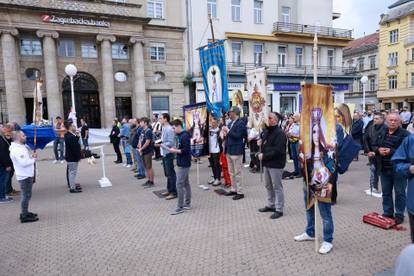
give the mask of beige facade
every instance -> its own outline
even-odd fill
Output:
[[[185,67],[184,27],[181,0],[173,0],[163,7],[164,18],[159,20],[148,18],[146,1],[130,1],[121,4],[103,0],[97,1],[12,1],[0,0],[0,54],[0,108],[2,121],[16,121],[23,124],[30,118],[35,81],[26,77],[26,69],[31,68],[39,69],[44,83],[42,91],[46,102],[48,119],[58,116],[66,117],[71,104],[68,78],[65,73],[65,65],[72,63],[77,67],[78,74],[75,78],[76,111],[79,117],[86,117],[94,127],[110,127],[113,117],[134,116],[148,116],[152,113],[168,112],[176,116],[181,115],[181,108],[186,102],[185,89],[183,82]],[[113,78],[118,71],[127,77],[125,81]]]

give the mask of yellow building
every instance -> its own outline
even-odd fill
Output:
[[[381,16],[379,38],[379,89],[377,97],[381,103],[381,108],[388,109],[399,109],[406,106],[410,109],[414,109],[414,0],[400,0],[391,5],[387,13]]]

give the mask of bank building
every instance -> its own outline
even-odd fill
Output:
[[[157,1],[135,0],[123,1],[96,0],[92,1],[36,0],[0,0],[0,123],[15,121],[21,124],[32,122],[33,102],[36,72],[40,72],[43,83],[41,91],[43,98],[43,117],[49,119],[59,116],[66,118],[71,107],[71,89],[69,77],[65,72],[66,65],[74,64],[78,70],[74,78],[75,104],[78,118],[85,118],[90,127],[97,128],[109,127],[115,117],[149,116],[153,113],[168,112],[176,116],[181,116],[182,106],[189,101],[188,90],[184,84],[186,67],[185,50],[185,8],[180,0]]]

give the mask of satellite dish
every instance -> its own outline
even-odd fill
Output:
[[[119,82],[125,82],[127,79],[127,77],[126,73],[119,71],[120,72],[116,72],[114,76],[115,80]]]
[[[40,78],[41,74],[40,70],[36,68],[27,68],[25,71],[25,73],[26,77],[30,80],[36,80]]]

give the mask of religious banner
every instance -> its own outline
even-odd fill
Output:
[[[241,90],[233,90],[232,93],[232,107],[235,106],[239,108],[240,110],[240,117],[243,117],[244,115],[243,107],[244,103],[243,95]]]
[[[203,80],[206,102],[208,111],[213,113],[216,118],[222,117],[222,111],[227,112],[229,108],[227,76],[224,44],[224,40],[219,40],[214,43],[210,43],[205,47],[200,48],[199,51],[201,67],[203,75]]]
[[[207,106],[205,102],[192,105],[188,105],[183,107],[184,112],[185,126],[191,137],[191,152],[194,157],[198,157],[208,155],[209,148],[208,141],[208,115]]]
[[[42,93],[41,89],[43,84],[43,80],[37,80],[35,86],[33,93],[33,124],[38,125],[36,126],[40,125],[43,119],[42,114],[43,116],[43,104]]]
[[[266,101],[267,89],[267,83],[266,68],[259,68],[246,72],[247,82],[247,86],[249,102],[249,117],[247,126],[249,129],[249,139],[256,139],[259,137],[261,130],[267,122],[268,110]]]
[[[311,208],[315,201],[315,197],[322,202],[331,202],[332,184],[333,177],[336,172],[336,149],[337,145],[336,130],[336,123],[332,93],[332,86],[328,86],[312,84],[306,84],[302,86],[302,100],[303,98],[300,128],[300,162],[302,163],[303,173],[307,191],[307,208]]]

